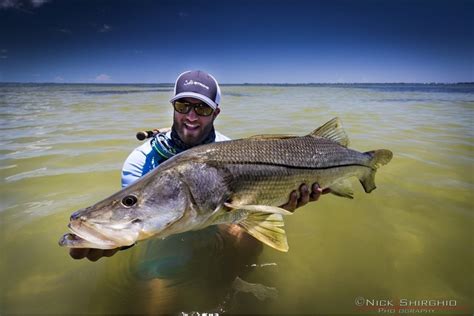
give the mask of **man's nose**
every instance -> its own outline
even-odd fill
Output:
[[[196,120],[198,119],[198,115],[196,113],[194,108],[193,108],[188,112],[187,117],[188,119],[192,120]]]

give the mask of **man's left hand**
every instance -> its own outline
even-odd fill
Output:
[[[313,201],[317,201],[322,194],[326,194],[330,192],[330,188],[322,190],[317,183],[314,183],[310,192],[308,187],[306,184],[302,184],[299,189],[300,193],[298,199],[298,194],[296,190],[291,192],[289,201],[285,204],[280,207],[287,210],[292,212],[298,208],[305,205],[309,202]]]

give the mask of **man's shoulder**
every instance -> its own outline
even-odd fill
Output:
[[[225,141],[231,140],[230,138],[224,135],[217,131],[215,131],[216,136],[215,139],[216,142]]]
[[[151,143],[151,139],[147,139],[144,143],[136,147],[132,152],[133,153],[140,153],[144,155],[148,155],[153,149]]]
[[[129,155],[125,161],[122,168],[122,187],[125,187],[131,184],[157,166],[159,163],[153,150],[150,139],[134,149]]]

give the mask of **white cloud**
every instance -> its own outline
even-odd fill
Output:
[[[34,8],[35,7],[39,7],[48,2],[50,0],[31,0],[31,2]]]
[[[65,28],[62,28],[58,30],[59,32],[67,34],[71,34],[73,32],[69,29]]]
[[[19,2],[18,0],[1,0],[0,3],[0,8],[4,9],[13,8],[17,6]]]
[[[65,79],[61,76],[56,76],[54,79],[54,81],[59,82],[63,82],[64,80]]]
[[[50,1],[51,0],[0,0],[0,9],[22,9],[29,8],[34,7],[32,8],[37,8],[41,6]]]
[[[99,30],[99,32],[104,33],[111,31],[111,27],[109,25],[105,24],[103,24],[103,25]]]
[[[102,74],[98,75],[95,79],[95,81],[102,82],[108,81],[112,78],[109,75],[105,74]]]

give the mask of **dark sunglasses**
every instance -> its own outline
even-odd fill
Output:
[[[174,109],[178,112],[182,114],[186,114],[190,112],[191,108],[193,108],[197,115],[202,116],[207,116],[211,115],[214,111],[210,106],[204,103],[192,103],[180,101],[177,101],[173,102]]]

